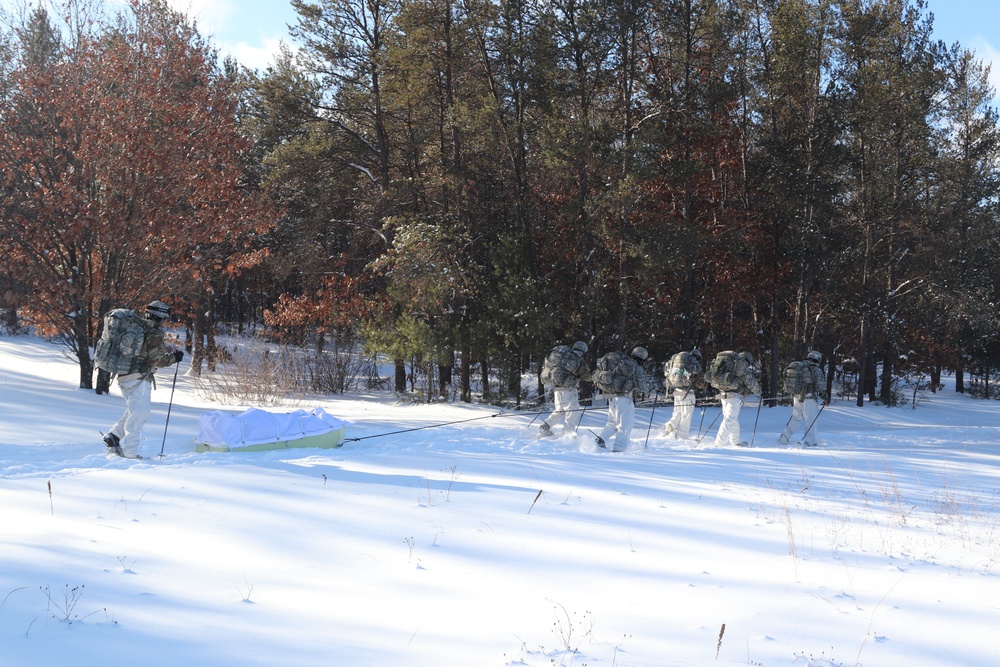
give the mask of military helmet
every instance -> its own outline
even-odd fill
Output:
[[[701,360],[702,362],[702,354],[700,350],[696,347],[691,350],[691,354],[694,358],[700,362]]]
[[[749,365],[753,365],[754,361],[753,355],[748,351],[742,351],[739,356],[743,358]]]
[[[148,317],[155,320],[160,321],[168,319],[170,315],[170,307],[162,301],[157,300],[148,304],[145,308],[145,312]]]
[[[576,341],[572,346],[572,350],[582,356],[588,352],[589,346],[585,342],[581,341]]]
[[[631,351],[631,356],[644,362],[648,357],[648,353],[646,349],[642,347],[636,347]]]
[[[822,354],[816,350],[811,350],[807,355],[807,360],[818,364],[822,362]]]

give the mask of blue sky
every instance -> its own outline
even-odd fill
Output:
[[[219,49],[233,56],[246,66],[261,69],[271,63],[281,41],[290,42],[287,25],[296,21],[296,15],[287,0],[169,0],[174,7],[196,17],[203,32],[212,36]],[[934,36],[950,44],[957,41],[974,50],[984,61],[997,63],[992,74],[993,86],[1000,88],[1000,0],[928,0],[929,9],[935,16]]]
[[[231,55],[244,65],[257,69],[263,69],[272,62],[281,42],[290,43],[288,25],[296,22],[297,17],[288,0],[168,0],[170,5],[196,19],[202,33],[213,37],[214,42],[222,52]]]
[[[993,63],[990,80],[995,89],[1000,89],[1000,2],[996,0],[928,0],[929,11],[934,14],[934,36],[950,44],[957,41],[967,48],[974,50],[980,59],[987,63]]]
[[[195,18],[203,33],[212,36],[214,42],[222,52],[233,56],[241,63],[251,68],[262,69],[272,62],[281,41],[290,42],[287,26],[297,20],[288,0],[167,0],[173,7]],[[1000,0],[928,0],[929,9],[935,16],[934,36],[949,43],[957,41],[974,50],[986,63],[996,63],[991,77],[995,88],[1000,88]],[[0,6],[8,7],[25,2],[36,2],[40,0],[0,0]]]

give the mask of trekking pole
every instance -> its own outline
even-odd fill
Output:
[[[793,408],[793,412],[782,431],[782,436],[788,430],[789,426],[794,418],[795,416],[794,410]],[[780,443],[780,435],[779,437],[779,445]]]
[[[575,430],[574,428],[574,433],[578,433],[579,429],[582,424],[583,419],[585,416],[588,406],[584,404],[581,409],[580,420],[577,424]],[[592,397],[590,400],[592,401]]]
[[[533,424],[537,417],[548,412],[547,410],[536,411],[533,418],[525,428],[528,429]],[[539,408],[541,408],[547,404],[547,392],[545,392],[542,397],[542,402]],[[553,390],[553,404],[555,400],[555,394]]]
[[[658,398],[658,391],[654,396],[654,400],[650,418],[647,430],[646,438],[644,444],[644,449],[646,449],[648,445],[648,441],[654,416]]]
[[[763,397],[760,397],[760,400],[758,404],[758,408],[756,414],[752,436],[750,443],[750,447],[752,448],[755,440],[755,437],[759,419],[760,412],[764,401]]]
[[[539,412],[536,412],[534,417],[533,418],[525,428],[529,428],[534,422],[537,418],[537,417],[543,413]]]
[[[816,415],[805,431],[803,436],[804,440],[806,436],[814,426],[823,410],[826,406],[828,404],[824,401]]]
[[[695,445],[699,445],[710,430],[714,424],[721,414],[721,405],[720,408],[720,413],[715,416],[706,430],[704,434],[700,435]]]
[[[166,418],[163,440],[161,446],[161,450],[159,454],[160,458],[164,457],[165,444],[167,433],[167,429],[169,425],[169,421],[174,393],[180,364],[179,362],[175,364],[175,372],[173,380]]]

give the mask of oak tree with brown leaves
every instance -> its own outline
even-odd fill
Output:
[[[65,7],[68,29],[57,28],[43,9],[36,10],[19,34],[20,55],[10,75],[10,91],[0,114],[0,243],[9,274],[31,292],[19,315],[35,329],[64,343],[80,363],[80,387],[92,388],[93,365],[90,352],[99,334],[102,314],[112,307],[138,307],[157,297],[178,304],[203,291],[199,285],[208,273],[254,263],[255,256],[244,252],[253,236],[269,227],[271,214],[241,183],[244,142],[236,130],[233,99],[211,48],[185,18],[160,0],[134,1],[114,17],[79,22],[80,3]]]

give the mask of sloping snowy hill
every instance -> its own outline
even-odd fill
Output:
[[[106,457],[98,434],[120,416],[121,398],[76,389],[78,369],[52,346],[36,339],[2,337],[0,341],[0,497],[6,517],[0,541],[0,665],[278,666],[397,665],[412,667],[515,665],[541,666],[806,665],[948,666],[996,664],[1000,605],[1000,405],[946,392],[926,397],[916,410],[833,403],[820,416],[820,448],[774,447],[790,408],[762,409],[752,449],[714,449],[710,432],[700,446],[659,436],[670,408],[657,407],[647,447],[643,448],[651,409],[639,409],[631,451],[617,455],[597,450],[588,437],[535,440],[530,416],[506,414],[488,406],[398,404],[388,395],[326,399],[317,405],[351,422],[343,449],[196,454],[194,441],[200,413],[220,408],[200,400],[183,373],[178,381],[165,442],[162,437],[172,374],[162,373],[141,462]],[[603,410],[588,410],[581,435],[603,424]],[[748,404],[741,417],[745,434],[751,433],[757,406]]]

